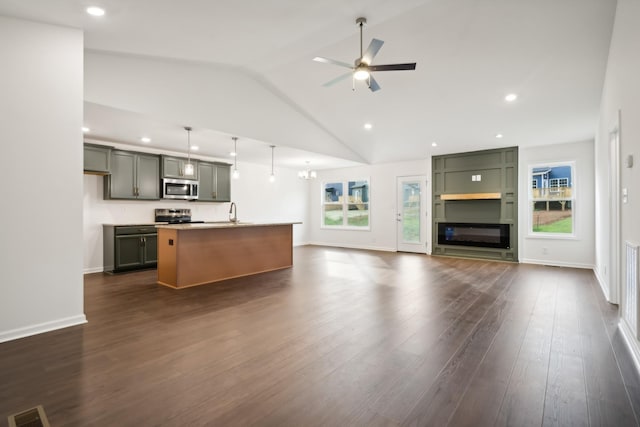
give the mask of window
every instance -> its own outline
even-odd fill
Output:
[[[344,181],[335,181],[322,184],[322,227],[331,228],[366,229],[370,230],[369,212],[369,179],[364,180]]]
[[[574,162],[531,166],[530,175],[532,184],[529,195],[530,213],[530,235],[546,235],[574,237],[575,221],[574,210],[576,201],[575,197]]]

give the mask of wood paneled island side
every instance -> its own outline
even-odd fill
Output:
[[[158,225],[158,284],[176,288],[182,288],[210,283],[232,278],[287,268],[293,265],[293,223],[206,223],[196,224]]]

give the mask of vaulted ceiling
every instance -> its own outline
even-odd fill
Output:
[[[95,138],[137,144],[142,133],[150,133],[156,147],[181,151],[185,147],[184,124],[194,126],[193,139],[205,155],[227,157],[231,134],[246,140],[246,160],[269,163],[269,144],[277,145],[282,161],[291,167],[307,158],[326,167],[425,158],[429,155],[517,145],[522,146],[571,142],[594,137],[615,10],[616,0],[399,0],[327,0],[318,2],[293,0],[245,0],[230,2],[198,0],[118,0],[94,2],[107,10],[100,19],[85,14],[86,0],[0,0],[0,14],[83,29],[87,52],[85,121],[90,124]],[[365,47],[373,37],[386,41],[373,63],[417,62],[416,70],[374,73],[382,90],[371,93],[364,83],[346,79],[328,88],[322,85],[345,71],[339,67],[312,61],[317,55],[351,63],[359,56],[359,34],[354,20],[362,15],[369,20],[363,31]],[[162,75],[167,84],[144,84],[144,78]],[[507,93],[518,93],[517,101],[508,103],[503,99]],[[363,123],[371,123],[372,130],[364,130]],[[205,102],[197,94],[207,94]]]

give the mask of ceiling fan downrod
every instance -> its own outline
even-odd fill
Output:
[[[366,18],[362,17],[360,17],[356,19],[356,24],[359,25],[360,31],[360,56],[359,63],[362,59],[363,55],[363,25],[367,22]]]

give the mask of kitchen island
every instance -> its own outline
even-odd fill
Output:
[[[176,288],[182,288],[291,267],[293,263],[293,223],[271,223],[215,222],[204,223],[157,225],[158,233],[158,284]]]

